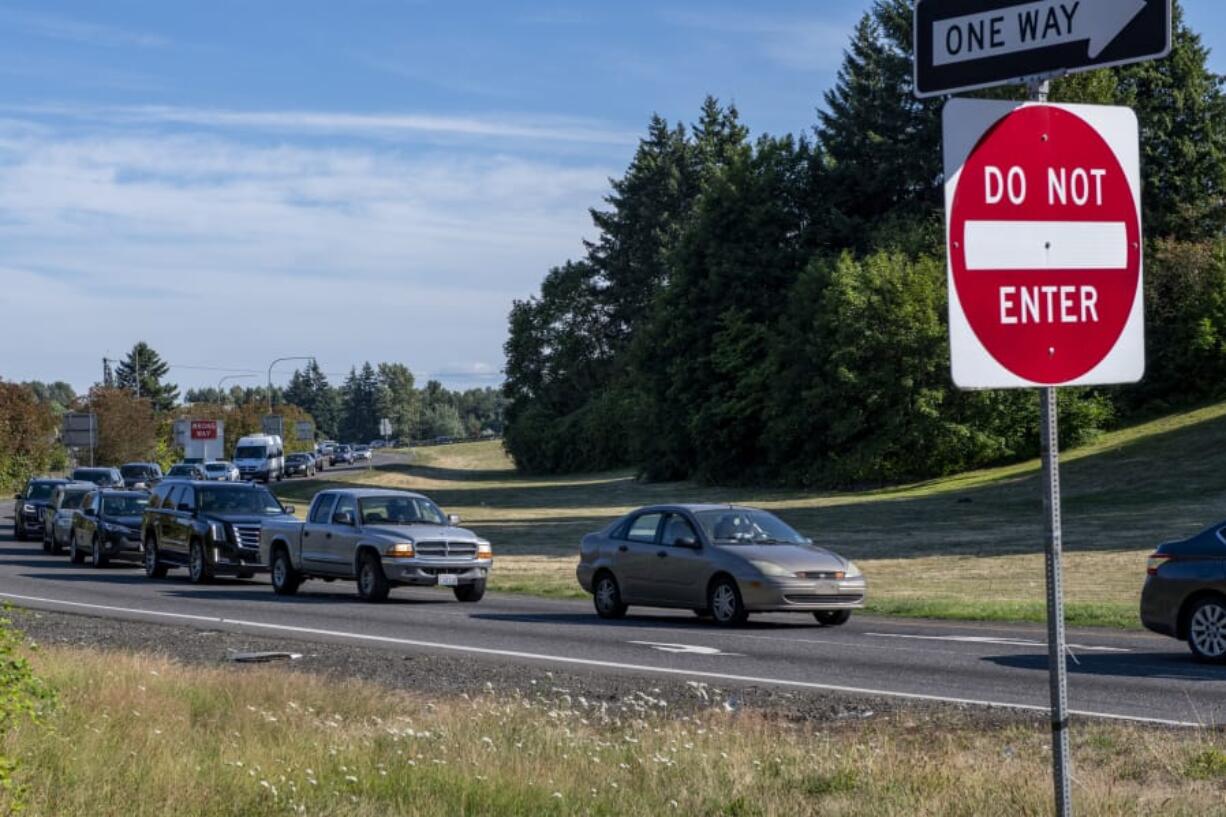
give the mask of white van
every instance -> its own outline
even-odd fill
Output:
[[[280,481],[284,475],[284,451],[282,437],[275,435],[256,434],[240,438],[236,445],[233,461],[239,470],[241,480],[257,480],[267,483],[274,479]]]

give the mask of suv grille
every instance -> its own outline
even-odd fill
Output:
[[[843,604],[858,603],[863,599],[863,595],[858,594],[836,595],[802,594],[787,594],[784,599],[790,603],[805,604]]]
[[[467,542],[424,541],[416,544],[415,549],[418,556],[448,558],[460,558],[471,559],[476,557],[477,547],[475,543]]]
[[[260,542],[260,526],[256,525],[235,525],[234,530],[240,547],[248,549],[258,549]]]

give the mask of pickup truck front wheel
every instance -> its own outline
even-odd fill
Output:
[[[279,595],[294,595],[298,590],[302,580],[301,574],[293,568],[288,552],[282,547],[276,550],[272,559],[271,572],[271,581],[275,593]]]
[[[454,594],[457,600],[461,602],[472,603],[478,602],[483,598],[486,588],[486,584],[485,579],[465,585],[459,585],[454,588]]]
[[[390,586],[383,571],[379,557],[373,553],[365,552],[360,558],[357,580],[357,587],[360,598],[368,602],[381,602],[386,600],[389,594]]]

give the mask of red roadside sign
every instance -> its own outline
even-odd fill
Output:
[[[192,420],[190,426],[190,438],[194,440],[213,440],[217,439],[218,435],[217,421],[213,420]]]
[[[1141,305],[1141,232],[1137,170],[1124,167],[1136,158],[1136,120],[1127,109],[953,100],[947,108],[947,217],[950,290],[951,353],[955,383],[966,388],[1049,386],[1136,381],[1143,371],[1143,325]],[[969,145],[969,151],[950,173],[949,150]],[[964,132],[949,139],[951,108]],[[1107,119],[1094,124],[1086,117],[1109,111]],[[982,129],[981,135],[966,134],[967,126]],[[968,104],[980,115],[967,117]]]

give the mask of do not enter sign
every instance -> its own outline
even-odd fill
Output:
[[[944,110],[951,356],[954,383],[965,388],[1054,386],[1135,382],[1144,370],[1138,130],[1134,114],[1126,108],[952,100]]]

